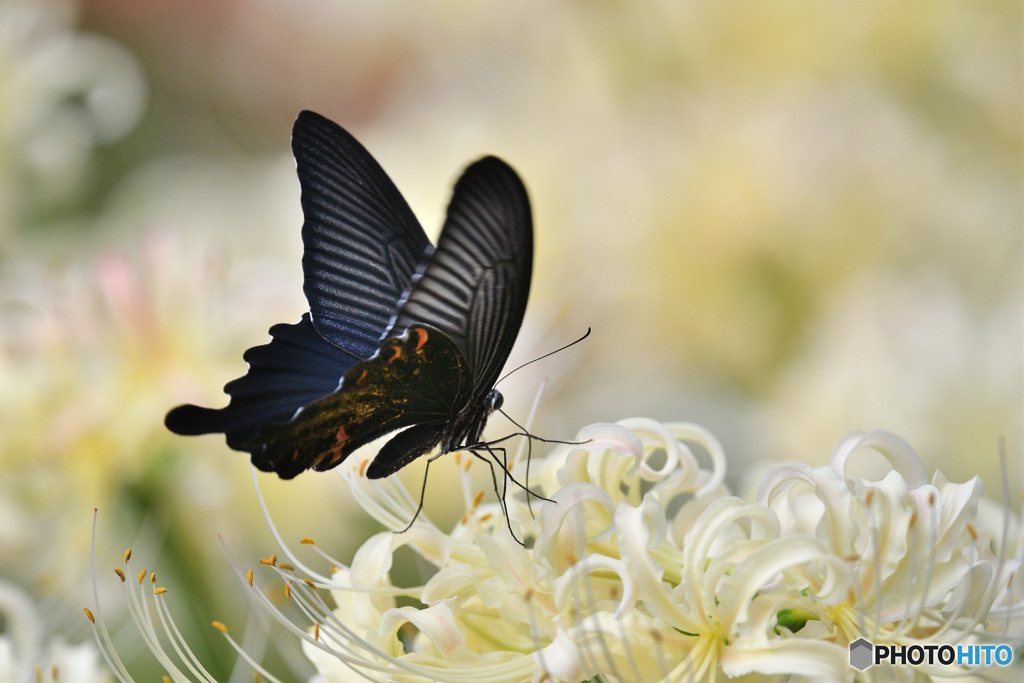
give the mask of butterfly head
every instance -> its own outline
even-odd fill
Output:
[[[503,396],[497,389],[492,389],[487,396],[487,402],[491,412],[498,410],[503,406]]]

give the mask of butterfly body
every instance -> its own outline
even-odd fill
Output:
[[[183,404],[169,413],[165,424],[178,434],[225,433],[229,447],[250,453],[254,466],[290,479],[306,469],[325,470],[336,466],[358,448],[401,428],[381,449],[365,473],[372,478],[385,477],[437,447],[444,452],[478,443],[489,414],[502,402],[493,386],[510,352],[525,312],[532,270],[532,221],[526,191],[515,172],[499,158],[486,157],[469,166],[457,182],[437,248],[433,248],[395,187],[366,150],[339,126],[311,112],[301,113],[293,131],[293,145],[302,192],[304,290],[311,309],[298,323],[271,327],[271,343],[247,350],[248,373],[224,386],[232,401],[220,410]]]
[[[275,471],[285,478],[309,468],[323,470],[333,468],[356,449],[394,430],[395,425],[416,424],[401,434],[409,434],[393,446],[387,444],[367,471],[369,478],[387,476],[437,446],[446,451],[476,443],[492,409],[490,395],[473,400],[469,366],[462,354],[441,331],[425,325],[413,325],[401,336],[387,339],[370,359],[353,365],[345,374],[338,390],[304,407],[287,423],[263,423],[254,441],[253,460],[257,467]]]

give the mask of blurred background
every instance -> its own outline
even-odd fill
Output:
[[[431,236],[436,238],[453,181],[468,162],[487,153],[503,156],[525,177],[535,209],[536,256],[530,306],[510,365],[536,358],[594,328],[588,341],[515,374],[501,385],[509,413],[523,421],[541,383],[548,380],[532,431],[567,440],[586,424],[635,416],[701,423],[724,442],[736,491],[771,462],[824,463],[848,430],[887,429],[907,438],[928,466],[959,482],[980,474],[990,495],[1002,499],[998,437],[1006,437],[1012,501],[1021,500],[1024,366],[1022,255],[1022,8],[1020,3],[568,2],[503,3],[201,0],[0,0],[0,580],[31,594],[50,635],[74,642],[90,637],[79,609],[92,601],[88,588],[91,511],[99,507],[98,557],[101,597],[121,653],[140,677],[150,671],[139,638],[124,628],[112,569],[126,546],[175,594],[175,617],[216,678],[225,679],[234,657],[209,621],[244,631],[247,609],[217,536],[243,566],[276,551],[257,505],[247,459],[214,436],[185,439],[163,429],[164,412],[181,401],[223,406],[222,384],[244,373],[243,350],[267,341],[266,329],[302,315],[299,189],[289,149],[290,125],[300,109],[319,111],[354,133],[390,174]],[[309,536],[344,561],[375,528],[348,499],[337,476],[308,473],[289,483],[259,475],[273,518],[287,539]],[[463,511],[443,508],[444,465],[432,470],[426,511],[443,524]],[[499,416],[490,421],[492,437],[512,431]]]

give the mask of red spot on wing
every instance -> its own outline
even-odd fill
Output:
[[[362,373],[356,381],[355,383],[356,385],[360,385],[364,379],[365,379],[368,374],[368,370],[367,369],[363,369]]]
[[[401,357],[402,353],[401,347],[396,344],[393,348],[394,355],[388,360],[389,364]]]
[[[335,444],[331,447],[329,452],[331,457],[331,467],[344,459],[345,455],[345,445],[349,437],[343,424],[337,429]]]
[[[415,348],[416,352],[425,344],[429,336],[427,331],[423,329],[417,328],[413,330],[417,335],[418,339]]]

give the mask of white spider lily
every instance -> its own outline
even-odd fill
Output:
[[[724,457],[716,439],[696,426],[637,419],[585,428],[576,443],[558,447],[536,465],[535,491],[546,498],[533,517],[521,491],[500,503],[480,505],[482,494],[473,495],[466,468],[460,468],[466,512],[452,530],[441,530],[422,513],[403,533],[381,532],[367,540],[347,567],[304,539],[316,562],[304,561],[277,537],[289,565],[272,557],[264,562],[307,621],[286,616],[256,583],[250,590],[255,603],[299,640],[320,681],[378,680],[387,681],[715,681],[741,676],[746,680],[853,680],[847,645],[862,635],[878,643],[975,642],[987,635],[1008,642],[1024,633],[1024,607],[1008,589],[1020,553],[979,534],[973,525],[982,492],[976,481],[955,485],[936,475],[928,485],[921,464],[907,445],[888,434],[852,435],[839,444],[831,467],[814,470],[797,464],[774,469],[765,477],[756,503],[731,497],[723,485]],[[402,530],[419,506],[396,477],[370,482],[361,473],[366,464],[354,458],[339,468],[363,508],[391,529]],[[154,595],[159,618],[185,668],[171,661],[145,610],[135,609],[148,646],[180,676],[208,680],[177,638],[160,595]],[[862,448],[878,448],[896,468],[877,482],[847,477],[846,462]],[[410,548],[427,571],[421,585],[398,587],[389,578],[398,548]],[[897,671],[896,677],[963,675],[959,668]],[[1009,518],[987,512],[990,525]],[[521,463],[512,468],[518,481],[524,469]]]
[[[812,537],[780,537],[780,525],[771,510],[724,496],[724,457],[717,439],[691,424],[662,425],[650,420],[629,420],[617,425],[595,425],[580,432],[577,445],[559,447],[540,463],[538,492],[553,500],[539,505],[539,517],[532,519],[522,496],[508,498],[511,529],[534,544],[527,548],[502,530],[502,512],[496,504],[479,506],[466,489],[467,513],[456,529],[446,535],[421,516],[409,531],[419,538],[381,534],[368,541],[349,568],[329,577],[337,608],[314,615],[320,641],[345,642],[345,648],[305,643],[307,653],[328,680],[347,680],[360,657],[365,671],[375,670],[386,680],[585,680],[598,675],[617,680],[713,679],[721,673],[735,675],[751,672],[843,676],[846,650],[823,638],[797,638],[775,634],[779,610],[822,614],[819,606],[843,600],[851,582],[849,568]],[[383,523],[399,529],[417,507],[396,481],[368,482],[355,463],[343,469],[362,505]],[[406,543],[437,569],[423,586],[402,591],[386,583],[393,550]],[[395,608],[392,598],[411,595],[425,607]],[[687,441],[708,454],[712,467],[702,467]],[[412,637],[402,638],[396,624],[411,624]],[[793,574],[793,582],[780,584],[779,573]],[[682,505],[670,520],[664,510]]]
[[[758,502],[776,511],[792,533],[816,537],[835,557],[844,559],[853,575],[853,585],[844,600],[827,608],[825,618],[835,626],[834,641],[845,646],[862,636],[877,644],[1020,642],[1024,601],[1011,591],[1011,581],[1020,564],[1024,545],[1000,528],[976,529],[978,507],[983,494],[980,478],[954,485],[937,472],[929,484],[923,467],[909,445],[894,435],[875,431],[867,435],[856,432],[845,437],[835,451],[829,466],[815,469],[797,463],[776,468],[765,476],[758,493]],[[851,458],[866,448],[884,454],[894,468],[878,481],[852,478],[846,470]],[[963,675],[957,669],[918,668],[933,675]],[[1004,521],[1018,525],[1006,511]]]

